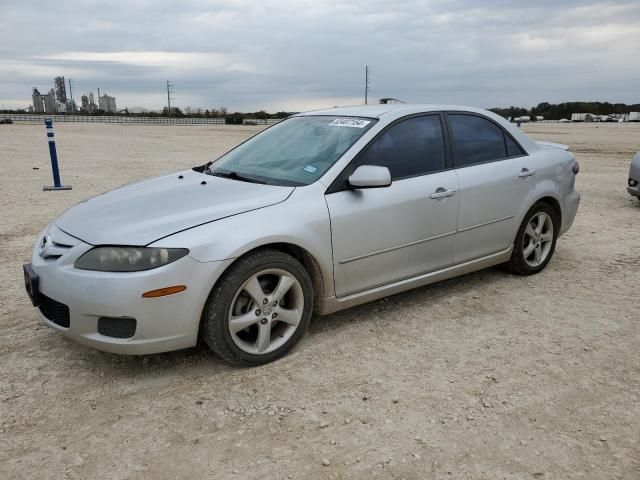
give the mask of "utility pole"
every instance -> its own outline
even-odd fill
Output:
[[[170,83],[171,82],[167,80],[166,84],[167,88],[167,101],[168,111],[168,115],[171,116],[171,98],[172,100],[171,94],[175,92],[170,89],[174,86],[174,85]]]
[[[98,96],[98,110],[102,109],[101,108],[100,94],[100,90],[98,86],[97,90]]]
[[[365,87],[364,91],[365,97],[365,105],[369,104],[368,103],[368,96],[370,84],[369,67],[370,66],[365,66]]]

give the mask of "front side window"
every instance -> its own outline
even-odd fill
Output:
[[[376,120],[368,118],[322,116],[302,116],[287,119],[262,132],[221,157],[209,166],[205,173],[239,180],[277,185],[301,186],[311,184],[321,177],[365,132],[375,124]]]
[[[478,116],[459,114],[448,114],[448,123],[452,133],[453,141],[454,165],[458,167],[499,160],[507,158],[506,148],[502,128],[487,119]]]
[[[413,117],[393,125],[371,144],[366,149],[358,158],[355,166],[364,165],[384,166],[390,169],[392,180],[397,180],[440,171],[445,168],[445,148],[442,127],[439,115],[428,115],[430,116]]]

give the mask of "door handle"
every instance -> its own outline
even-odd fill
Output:
[[[529,177],[534,175],[536,174],[536,170],[535,169],[531,169],[523,168],[519,174],[518,172],[518,177],[523,178]]]
[[[454,189],[446,189],[442,187],[439,187],[434,193],[430,194],[430,198],[433,199],[438,199],[450,197],[454,196],[456,194],[456,190]]]

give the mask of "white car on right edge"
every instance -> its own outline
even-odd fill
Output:
[[[628,182],[627,190],[629,194],[636,197],[640,200],[640,151],[633,158],[630,166]]]

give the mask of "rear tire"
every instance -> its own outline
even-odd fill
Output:
[[[559,226],[558,215],[554,208],[544,202],[537,202],[526,214],[515,239],[511,259],[506,265],[507,269],[512,273],[520,275],[530,275],[535,274],[543,270],[552,258],[555,248]]]
[[[224,360],[232,364],[242,366],[256,366],[276,360],[286,354],[304,335],[312,315],[314,294],[311,280],[304,266],[294,258],[277,250],[265,249],[250,254],[234,263],[224,274],[211,292],[204,309],[201,324],[201,335],[209,347]]]

